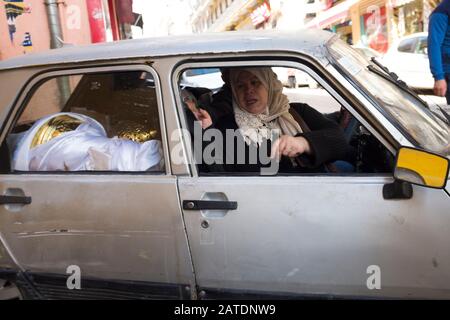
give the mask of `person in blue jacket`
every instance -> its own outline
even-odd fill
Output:
[[[450,26],[449,22],[450,10],[450,0],[443,0],[431,14],[429,23],[428,44],[428,53],[431,71],[435,80],[434,89],[434,93],[439,96],[445,96],[447,100],[447,104],[450,104],[450,85],[448,85],[450,78]]]

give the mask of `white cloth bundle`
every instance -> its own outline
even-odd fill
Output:
[[[19,141],[13,157],[13,166],[14,170],[31,171],[68,171],[91,170],[133,171],[158,170],[162,169],[161,143],[157,140],[152,140],[141,143],[115,137],[108,138],[104,129],[96,120],[83,115],[72,113],[58,113],[41,119],[35,123]],[[38,129],[52,118],[59,115],[68,115],[84,121],[75,130],[63,133],[47,142],[30,149],[31,142]]]

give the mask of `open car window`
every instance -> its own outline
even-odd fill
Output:
[[[217,67],[205,68],[195,68],[185,69],[178,80],[180,99],[185,121],[183,126],[189,133],[192,150],[197,165],[197,169],[200,175],[261,175],[259,171],[253,172],[240,169],[235,165],[232,170],[227,164],[229,152],[226,145],[227,141],[226,133],[220,137],[216,136],[218,129],[222,130],[223,122],[232,122],[236,105],[234,101],[229,77],[232,67]],[[331,174],[388,173],[392,171],[393,155],[374,137],[329,93],[310,75],[303,70],[289,67],[275,66],[269,66],[283,86],[282,92],[287,98],[291,107],[300,110],[310,108],[338,126],[343,133],[349,149],[338,158],[325,165],[325,169],[304,171],[286,171],[280,170],[276,174],[282,175],[317,174]],[[203,123],[196,114],[200,109],[205,111],[211,116],[211,123],[207,128],[201,127]],[[208,75],[210,81],[185,81],[189,76],[196,74]],[[223,151],[213,150],[214,142],[223,143]],[[209,131],[214,134],[198,135]],[[233,156],[239,151],[235,149]],[[218,83],[223,85],[217,88]],[[200,145],[202,149],[198,151]]]
[[[60,76],[44,79],[33,88],[23,110],[7,138],[6,147],[9,152],[9,172],[20,171],[126,171],[137,171],[158,173],[165,172],[162,149],[160,123],[154,78],[150,73],[142,71],[119,71],[115,72],[90,73]]]

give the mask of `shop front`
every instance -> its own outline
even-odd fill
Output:
[[[360,45],[369,47],[376,50],[381,53],[385,53],[391,44],[400,38],[409,35],[420,32],[426,32],[428,29],[428,22],[430,14],[440,2],[439,0],[360,0],[352,9],[353,34],[355,42]]]
[[[88,0],[86,1],[90,26],[92,43],[111,41],[134,38],[133,27],[140,28],[141,34],[142,32],[143,24],[141,15],[133,12],[133,0]]]
[[[338,3],[324,11],[319,13],[316,17],[307,23],[305,27],[314,28],[327,29],[340,35],[343,40],[350,44],[364,47],[368,47],[382,53],[386,53],[390,45],[399,38],[414,33],[427,31],[428,27],[428,20],[431,13],[440,2],[439,0],[347,0]]]
[[[389,26],[388,22],[389,8],[386,4],[386,0],[361,0],[351,8],[352,30],[354,44],[361,46],[370,48],[384,54],[389,46]]]
[[[350,12],[350,8],[355,5],[360,1],[358,0],[347,0],[336,4],[333,6],[319,13],[315,18],[308,22],[305,26],[308,28],[317,28],[329,30],[338,34],[339,34],[342,39],[351,45],[353,42],[353,26],[352,28],[353,23]]]
[[[415,33],[424,31],[424,23],[423,8],[424,0],[398,0],[393,2],[393,22],[395,31],[394,36],[398,37],[398,38]]]
[[[439,0],[391,0],[393,11],[392,9],[393,17],[392,21],[393,27],[393,36],[397,38],[420,32],[426,32],[428,29],[428,21],[431,13],[440,2]]]

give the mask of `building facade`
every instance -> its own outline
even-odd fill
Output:
[[[423,31],[427,29],[428,16],[439,0],[297,0],[191,0],[194,2],[191,23],[194,33],[269,28],[292,30],[304,28],[316,28],[325,29],[338,33],[347,43],[370,47],[380,52],[386,52],[390,44],[397,38],[411,33]]]
[[[305,25],[309,28],[316,28],[327,29],[337,33],[346,41],[350,44],[354,44],[369,47],[382,53],[386,52],[391,44],[400,37],[418,32],[428,31],[428,20],[432,10],[441,2],[437,0],[331,0],[327,0],[327,6],[317,14],[317,16]]]
[[[69,44],[77,45],[131,38],[131,25],[135,25],[138,16],[132,12],[132,0],[66,0],[62,1],[52,0],[0,0],[0,60],[32,52],[38,52]],[[50,14],[57,20],[58,38],[55,45],[51,35],[50,24]],[[55,11],[51,12],[48,7],[54,5]]]
[[[271,20],[271,12],[270,1],[266,0],[196,0],[193,4],[193,13],[191,17],[191,22],[193,33],[226,31],[239,30],[247,30],[263,28],[268,28]]]

